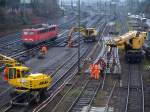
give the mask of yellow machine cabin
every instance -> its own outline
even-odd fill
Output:
[[[147,33],[145,32],[137,32],[137,35],[134,37],[130,39],[130,43],[129,43],[132,47],[132,49],[141,49],[146,39],[146,37]]]
[[[0,63],[4,64],[4,66],[8,66],[4,69],[4,74],[5,78],[9,79],[8,80],[8,83],[12,86],[16,88],[34,89],[36,89],[45,88],[49,86],[51,82],[51,80],[50,76],[49,76],[45,74],[39,73],[29,74],[29,70],[31,70],[27,67],[23,66],[14,59],[10,58],[0,54]]]
[[[9,67],[9,69],[7,75],[8,79],[8,83],[12,86],[18,89],[19,91],[19,88],[31,90],[41,89],[42,88],[46,88],[50,86],[51,80],[50,76],[48,76],[45,74],[39,73],[29,74],[29,69],[26,67],[20,66],[16,66],[18,67]]]

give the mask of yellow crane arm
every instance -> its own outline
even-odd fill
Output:
[[[134,37],[136,37],[137,31],[130,31],[126,33],[121,36],[116,37],[112,39],[108,40],[106,44],[110,46],[114,46],[120,48],[120,49],[124,49],[124,43],[129,43],[129,40],[133,38]]]
[[[11,66],[14,66],[19,65],[21,64],[14,59],[1,54],[0,55],[0,64],[7,64]]]

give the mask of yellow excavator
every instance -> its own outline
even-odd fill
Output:
[[[69,32],[68,37],[68,45],[66,46],[71,47],[72,47],[72,43],[73,43],[71,39],[72,39],[72,35],[74,31],[75,32],[80,31],[83,37],[85,42],[88,41],[95,41],[96,39],[96,37],[98,33],[95,28],[90,28],[76,27],[72,27]]]
[[[108,40],[106,44],[111,47],[118,47],[119,49],[123,49],[125,52],[125,58],[127,62],[132,63],[141,62],[141,61],[143,57],[142,48],[144,44],[147,34],[147,32],[146,32],[131,31],[127,32],[128,33],[122,35],[122,36],[117,37],[110,40]]]
[[[12,86],[13,90],[11,93],[12,98],[13,96],[12,104],[23,105],[28,105],[31,101],[35,101],[37,104],[41,99],[41,94],[42,96],[47,94],[47,89],[50,85],[52,80],[50,76],[46,74],[41,73],[37,73],[31,74],[29,72],[30,70],[31,69],[25,66],[24,66],[16,60],[14,59],[1,54],[0,55],[0,65],[1,63],[4,67],[4,79],[8,81],[9,85]],[[14,98],[15,96],[15,100]]]

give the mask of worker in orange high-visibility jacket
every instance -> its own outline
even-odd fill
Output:
[[[100,71],[100,65],[99,64],[95,64],[94,67],[95,74],[93,75],[95,75],[95,79],[98,80],[99,79]]]
[[[41,51],[42,52],[43,52],[44,56],[47,52],[48,51],[46,46],[42,46]]]
[[[71,47],[72,47],[72,43],[73,43],[71,39],[69,42],[68,40],[68,45],[66,46]]]
[[[7,67],[5,67],[4,72],[4,81],[7,81],[8,79],[9,68]]]
[[[91,64],[89,68],[90,72],[90,78],[93,79],[94,77],[94,73],[95,75],[94,70],[94,64]]]

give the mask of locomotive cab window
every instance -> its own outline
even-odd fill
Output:
[[[49,31],[51,31],[55,30],[55,27],[51,27],[50,29],[49,27]]]
[[[53,30],[55,30],[55,27],[53,27]]]
[[[41,30],[40,33],[45,33],[49,30],[45,29],[43,30]]]

